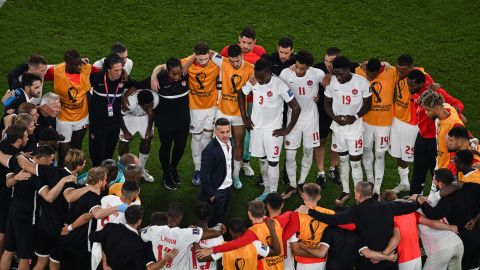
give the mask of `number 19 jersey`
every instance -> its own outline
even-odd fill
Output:
[[[345,83],[341,83],[337,80],[336,76],[332,76],[330,84],[326,87],[325,96],[333,99],[332,105],[333,109],[333,113],[336,115],[354,115],[359,112],[362,106],[363,102],[363,98],[371,96],[370,88],[370,83],[365,78],[361,76],[356,74],[352,74],[351,80]]]

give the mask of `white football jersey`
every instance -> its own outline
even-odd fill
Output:
[[[326,88],[325,92],[325,96],[333,99],[332,105],[333,109],[333,113],[336,115],[354,115],[359,112],[362,106],[363,102],[363,98],[371,97],[370,85],[369,81],[363,77],[353,73],[350,81],[342,84],[337,80],[336,76],[332,76],[331,82]]]
[[[104,228],[107,223],[126,224],[126,221],[124,213],[120,212],[116,212],[116,213],[110,215],[102,219],[97,219],[97,224],[96,231],[99,231]],[[115,195],[107,195],[101,199],[101,208],[103,209],[112,207],[117,206],[123,204],[123,203],[119,197]],[[131,205],[140,205],[139,200],[134,201]]]
[[[190,264],[191,251],[190,247],[194,242],[199,242],[204,231],[200,228],[178,228],[180,227],[171,228],[167,226],[150,226],[140,235],[145,242],[152,241],[153,252],[157,261],[161,260],[166,253],[174,249],[177,249],[179,253],[175,258],[167,263],[162,269],[186,269]]]
[[[283,115],[283,102],[290,102],[294,97],[294,93],[282,80],[273,75],[269,83],[262,85],[258,84],[252,85],[249,81],[242,88],[243,93],[246,95],[253,93],[253,98],[251,119],[255,129],[264,130],[273,130],[281,128]]]
[[[213,270],[217,269],[217,265],[216,261],[222,257],[223,253],[214,253],[211,255],[214,260],[214,261],[203,262],[199,262],[196,257],[193,246],[192,244],[189,248],[190,252],[191,252],[189,257],[190,259],[190,269],[193,270]],[[203,248],[208,248],[223,244],[224,240],[223,236],[218,236],[220,237],[209,239],[201,240],[198,244]]]
[[[319,89],[319,85],[323,80],[325,74],[322,70],[310,67],[306,72],[306,74],[302,77],[298,77],[295,72],[288,67],[281,72],[280,77],[289,87],[293,92],[297,101],[299,104],[301,109],[301,113],[298,120],[298,123],[303,122],[313,122],[318,123],[318,109],[314,100],[315,97],[317,97]],[[287,116],[289,122],[291,118],[291,110],[289,107]]]
[[[138,117],[146,115],[146,113],[138,103],[137,95],[142,90],[138,90],[133,93],[127,98],[129,103],[128,110],[126,111],[122,111],[122,114],[126,116],[126,115]],[[159,97],[158,93],[151,90],[147,90],[153,93],[153,109],[154,109],[158,106],[159,102]]]

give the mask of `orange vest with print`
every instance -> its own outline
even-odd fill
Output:
[[[468,183],[475,183],[480,184],[480,170],[479,172],[476,168],[475,170],[470,172],[465,175],[461,172],[458,172],[458,176],[457,177],[458,181]]]
[[[306,248],[319,248],[322,236],[324,231],[328,225],[313,218],[306,214],[299,214],[299,237],[299,242],[303,244]],[[317,263],[326,261],[326,258],[314,258],[295,256],[295,260],[300,263],[307,264]],[[318,206],[313,209],[321,213],[328,214],[335,214],[334,210],[327,209]]]
[[[258,262],[262,264],[260,269],[284,270],[284,254],[282,236],[282,230],[279,222],[275,219],[275,231],[277,236],[280,243],[281,251],[280,255],[277,256],[265,257]],[[268,227],[264,222],[259,224],[255,224],[248,229],[252,231],[256,234],[259,241],[266,245],[271,246],[271,236]]]
[[[188,70],[189,82],[189,108],[193,110],[204,109],[209,109],[216,106],[217,98],[217,79],[219,74],[219,70],[218,66],[213,63],[213,61],[209,60],[206,66],[203,67],[195,62],[191,64]],[[182,64],[188,60],[187,58],[182,59]]]
[[[242,91],[242,86],[246,84],[246,83],[253,74],[254,66],[244,60],[242,66],[238,70],[234,69],[230,62],[228,58],[223,58],[222,66],[221,70],[222,78],[222,85],[221,96],[219,101],[218,108],[224,115],[233,116],[241,116],[240,110],[238,105],[237,98],[238,91]]]
[[[395,97],[394,112],[394,116],[399,120],[406,123],[413,125],[417,125],[418,121],[415,107],[412,100],[407,82],[407,77],[400,79],[396,73],[396,76],[394,90]],[[424,69],[416,67],[415,69],[422,71],[425,75]]]
[[[454,126],[461,125],[463,126],[463,123],[458,114],[455,108],[448,104],[444,102],[444,108],[448,110],[451,114],[445,119],[441,120],[437,118],[437,162],[436,167],[437,169],[442,168],[448,168],[450,163],[450,154],[447,148],[447,141],[448,133]]]
[[[393,102],[395,83],[396,73],[396,69],[392,67],[383,70],[374,80],[370,81],[370,89],[372,93],[372,105],[371,109],[367,114],[363,116],[363,120],[368,124],[374,126],[390,126],[392,122],[393,118]],[[366,78],[366,72],[359,67],[356,67],[355,73],[362,76]]]
[[[254,270],[258,268],[257,253],[256,248],[252,243],[243,247],[228,252],[224,252],[222,258],[223,270],[237,270],[241,269],[245,270],[250,269]]]
[[[80,84],[75,84],[67,78],[65,70],[65,63],[57,65],[54,69],[54,93],[59,96],[61,104],[61,109],[58,118],[63,121],[73,122],[81,120],[88,116],[88,111],[87,92],[91,89],[90,76],[92,68],[91,64],[83,65],[80,74]]]

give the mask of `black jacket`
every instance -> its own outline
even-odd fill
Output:
[[[202,200],[206,200],[213,196],[215,191],[220,187],[224,180],[227,174],[226,167],[226,160],[222,148],[220,144],[215,137],[205,148],[202,152],[201,159],[201,168],[200,172],[201,186],[199,197]],[[233,150],[232,153],[232,162],[231,167],[233,176]]]

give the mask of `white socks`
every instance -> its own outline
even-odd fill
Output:
[[[349,160],[349,155],[339,156],[339,171],[340,179],[342,183],[343,192],[348,193],[350,193],[349,182],[350,167]]]
[[[191,147],[192,155],[194,166],[196,171],[199,170],[200,170],[201,164],[201,157],[202,147],[201,143],[202,137],[203,134],[192,134]]]
[[[304,148],[303,151],[303,155],[301,163],[301,170],[300,177],[298,183],[300,184],[304,184],[310,170],[312,164],[313,158],[313,148]]]
[[[235,177],[239,178],[239,172],[242,164],[241,163],[243,162],[235,160],[233,161],[234,165],[233,173],[232,177]]]
[[[268,171],[269,192],[276,192],[277,190],[279,177],[280,171],[279,173],[279,168],[278,163],[275,167],[268,165]],[[268,164],[268,162],[266,163]]]
[[[144,169],[145,169],[147,161],[148,161],[149,154],[145,154],[139,153],[139,160],[140,166]]]
[[[408,175],[409,173],[409,168],[404,168],[398,167],[398,171],[400,178],[400,184],[403,185],[409,185]]]
[[[362,160],[365,171],[367,177],[367,181],[371,183],[374,183],[374,173],[373,168],[374,156],[371,148],[364,147],[363,151]]]
[[[352,177],[354,185],[355,187],[359,182],[363,181],[363,174],[361,165],[361,161],[350,161],[350,164],[352,168]]]
[[[287,149],[286,152],[286,162],[285,160],[286,171],[290,181],[290,186],[293,187],[297,187],[296,176],[297,167],[296,164],[296,154],[297,150],[293,150]]]
[[[381,185],[383,181],[385,166],[385,151],[382,151],[378,152],[378,150],[375,154],[374,172],[375,172],[374,193],[380,194]]]
[[[261,175],[263,180],[265,191],[267,192],[269,191],[268,170],[268,162],[266,158],[264,159],[259,159]]]

